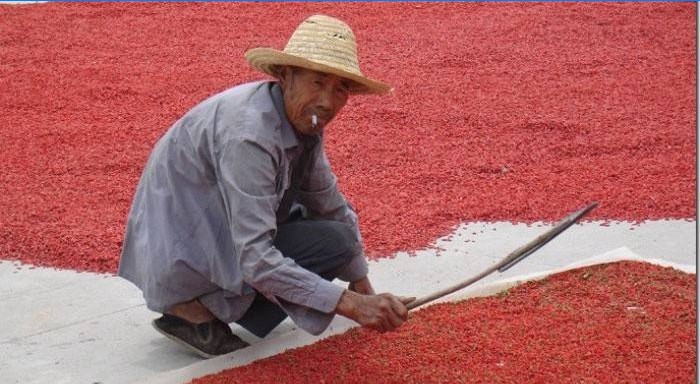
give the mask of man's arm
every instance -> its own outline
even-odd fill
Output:
[[[231,260],[237,262],[245,281],[272,301],[276,303],[278,298],[326,313],[333,313],[343,292],[342,288],[301,267],[291,259],[283,256],[273,245],[277,227],[275,211],[279,202],[276,182],[279,171],[279,166],[273,154],[254,140],[240,139],[229,142],[222,149],[217,159],[220,176],[220,187],[227,212],[235,253]]]
[[[392,330],[406,320],[408,312],[404,303],[412,301],[386,293],[378,295],[357,293],[342,288],[297,265],[292,259],[284,257],[273,245],[276,228],[276,217],[275,212],[277,201],[276,182],[277,166],[273,156],[257,143],[243,140],[230,143],[225,147],[219,163],[224,200],[228,211],[234,245],[244,280],[274,302],[279,298],[326,313],[336,313],[352,319],[362,325],[382,331]],[[373,291],[368,282],[357,285]],[[367,277],[366,273],[357,280]]]

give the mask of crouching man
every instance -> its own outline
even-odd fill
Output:
[[[158,331],[206,358],[227,353],[248,345],[232,332],[228,324],[234,322],[262,338],[288,316],[301,328],[315,335],[324,331],[336,313],[352,319],[364,326],[388,332],[407,320],[406,304],[413,300],[386,293],[376,295],[367,275],[368,271],[355,212],[338,189],[322,144],[324,131],[352,94],[389,92],[389,85],[367,78],[360,71],[353,32],[343,21],[317,14],[305,20],[292,35],[284,51],[265,48],[252,49],[245,54],[251,66],[278,79],[242,84],[206,99],[177,121],[155,145],[140,179],[129,215],[118,274],[141,288],[149,309],[164,314],[152,323]],[[348,290],[330,282],[336,278],[349,282]]]

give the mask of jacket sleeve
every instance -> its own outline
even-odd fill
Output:
[[[234,139],[225,145],[217,157],[219,173],[219,185],[227,211],[234,248],[235,256],[242,274],[244,281],[273,301],[279,304],[278,298],[325,313],[333,312],[343,292],[343,288],[326,280],[296,264],[291,258],[284,257],[273,245],[277,229],[275,212],[279,203],[278,192],[281,187],[279,182],[280,166],[280,158],[261,144],[249,139]]]
[[[362,245],[362,239],[357,215],[342,193],[338,190],[337,178],[333,173],[322,145],[317,145],[314,157],[314,162],[310,172],[308,182],[302,186],[299,195],[300,202],[309,210],[309,214],[313,217],[339,221],[351,225],[355,233],[358,242]],[[337,278],[346,281],[356,281],[366,276],[368,272],[368,266],[363,253],[359,253]]]

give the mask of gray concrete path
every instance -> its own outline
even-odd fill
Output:
[[[21,266],[15,263],[0,262],[0,313],[7,324],[0,329],[0,383],[129,383],[139,381],[157,383],[185,382],[189,379],[245,363],[318,340],[286,321],[265,339],[261,340],[237,327],[233,330],[251,343],[251,347],[226,356],[204,361],[157,334],[149,325],[156,315],[145,308],[139,291],[129,283],[113,276]],[[657,260],[687,271],[696,270],[696,225],[694,221],[651,221],[636,225],[616,222],[606,226],[599,222],[576,225],[515,267],[503,274],[494,274],[452,298],[486,292],[507,282],[553,271],[605,253],[598,261],[622,258]],[[401,252],[393,258],[370,262],[370,276],[378,290],[404,295],[422,296],[468,278],[495,263],[511,251],[545,231],[547,226],[500,223],[472,223],[459,226],[453,234],[437,241],[440,251],[428,250],[418,252],[414,257]],[[355,323],[339,317],[322,337],[344,331]]]

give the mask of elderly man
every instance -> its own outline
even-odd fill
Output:
[[[253,67],[278,79],[239,85],[203,101],[175,123],[156,144],[140,179],[128,219],[119,273],[142,289],[148,308],[164,315],[152,323],[159,332],[205,357],[227,353],[248,345],[233,333],[227,323],[235,322],[259,337],[264,337],[288,315],[301,328],[316,335],[324,330],[336,313],[383,332],[394,329],[407,320],[407,304],[413,299],[375,293],[369,279],[356,215],[338,188],[323,148],[323,131],[345,104],[351,94],[388,92],[389,86],[365,77],[359,68],[353,32],[343,21],[317,14],[304,21],[294,32],[284,51],[262,48],[249,50],[245,57]],[[330,282],[336,278],[349,282],[348,290]]]

